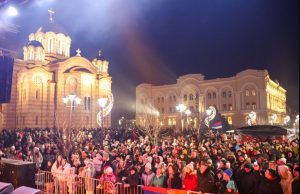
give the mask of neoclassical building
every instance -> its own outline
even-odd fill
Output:
[[[65,32],[61,31],[57,24],[51,22],[45,28],[40,28],[34,33],[30,33],[28,42],[23,49],[23,59],[15,59],[12,87],[11,98],[10,103],[0,105],[0,128],[44,127],[98,127],[96,119],[97,114],[100,110],[97,100],[111,91],[112,79],[108,72],[109,62],[102,57],[101,53],[91,61],[81,56],[79,48],[76,56],[70,56],[71,39]],[[71,94],[75,95],[82,100],[78,105],[73,102],[74,107],[71,107],[71,103],[64,104],[63,98]],[[104,120],[104,126],[111,126],[111,117],[109,114]]]
[[[267,70],[252,70],[248,69],[239,73],[232,77],[207,80],[202,74],[191,74],[182,76],[178,78],[176,84],[156,86],[149,84],[140,84],[136,89],[136,121],[138,125],[146,125],[148,118],[152,115],[157,115],[157,121],[160,125],[170,127],[172,126],[181,127],[181,119],[183,119],[185,126],[189,125],[195,127],[199,127],[199,122],[204,115],[206,109],[210,106],[215,106],[220,113],[228,120],[229,124],[237,127],[246,125],[248,115],[253,111],[256,113],[256,124],[267,124],[271,122],[282,125],[284,116],[286,116],[286,91],[278,82],[271,80],[270,76]],[[179,113],[176,109],[177,104],[184,104],[192,113],[188,115]]]

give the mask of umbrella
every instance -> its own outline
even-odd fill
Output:
[[[238,134],[256,136],[278,136],[287,135],[287,129],[284,128],[280,126],[270,125],[256,125],[252,126],[247,126],[238,128],[235,130]]]

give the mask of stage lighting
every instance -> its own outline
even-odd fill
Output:
[[[8,6],[7,12],[6,10],[7,15],[13,17],[18,15],[18,12],[16,8],[12,6],[10,6],[9,8]]]

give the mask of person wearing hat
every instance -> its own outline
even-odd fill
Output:
[[[260,179],[259,184],[256,190],[256,194],[283,194],[283,191],[280,185],[279,180],[280,179],[278,173],[274,170],[269,168],[269,169],[266,170],[264,176],[261,176]]]
[[[215,187],[215,183],[213,173],[211,170],[210,163],[208,160],[201,160],[200,163],[200,167],[197,172],[198,178],[197,190],[202,192],[203,193],[215,193],[216,189]]]
[[[142,174],[141,179],[142,177],[142,182],[144,186],[150,186],[151,184],[152,179],[155,175],[152,170],[152,168],[151,163],[147,163],[145,166],[145,169],[143,173]]]
[[[237,191],[236,185],[234,181],[235,180],[232,180],[233,171],[230,169],[225,169],[227,170],[223,171],[223,181],[222,179],[221,184],[219,188],[219,193],[225,193],[227,194],[232,193],[236,193]]]
[[[122,181],[124,182],[124,186],[128,194],[129,193],[134,193],[134,192],[136,189],[137,185],[141,184],[140,183],[140,177],[138,173],[136,168],[133,166],[127,171],[129,171],[129,175],[125,178],[125,176]]]
[[[247,194],[255,194],[256,190],[255,190],[258,184],[258,180],[259,174],[256,170],[255,172],[251,163],[245,163],[245,165],[242,165],[241,169],[242,170],[237,172],[237,177],[236,177],[238,189],[240,193]]]
[[[186,166],[185,169],[185,174],[183,182],[183,189],[192,191],[196,191],[197,187],[197,179],[196,172],[194,170],[194,165],[192,162]]]

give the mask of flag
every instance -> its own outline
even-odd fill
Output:
[[[219,122],[215,122],[217,123],[212,124],[212,128],[215,129],[222,129],[222,123],[220,120]]]

